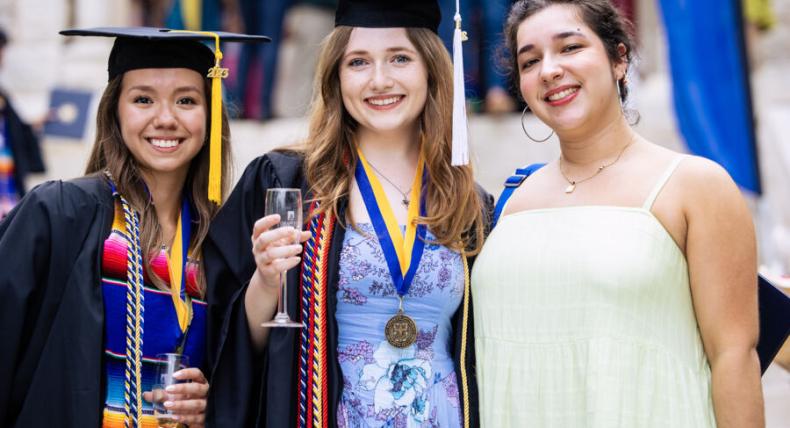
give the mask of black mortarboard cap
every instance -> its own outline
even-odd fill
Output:
[[[436,33],[441,19],[441,14],[437,0],[339,0],[336,12],[335,25],[342,26],[377,28],[410,27],[426,28]]]
[[[270,42],[267,36],[248,35],[224,32],[183,32],[161,28],[139,27],[104,27],[98,28],[63,30],[60,34],[68,36],[95,36],[116,38],[108,60],[108,81],[129,70],[152,68],[189,68],[204,76],[215,64],[215,53],[201,41],[215,41],[214,33],[224,42]]]
[[[161,28],[139,27],[104,27],[98,28],[64,30],[59,33],[68,36],[95,36],[116,38],[108,60],[108,74],[110,80],[130,70],[157,68],[187,68],[195,71],[211,80],[210,133],[210,154],[208,199],[218,204],[221,204],[221,143],[222,93],[221,79],[227,77],[229,71],[221,67],[222,54],[219,42],[269,42],[270,38],[263,36],[220,32],[173,30]],[[204,41],[214,42],[214,50],[202,43]]]
[[[426,28],[438,34],[438,28],[441,18],[441,12],[437,0],[339,0],[336,11],[335,26],[363,27],[368,28]],[[453,39],[453,61],[454,69],[453,110],[452,165],[457,166],[469,164],[468,143],[468,126],[466,114],[465,85],[464,83],[462,41],[466,39],[465,33],[461,31],[461,18],[457,1],[454,19],[456,24]]]

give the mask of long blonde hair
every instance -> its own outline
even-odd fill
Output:
[[[109,82],[102,96],[98,109],[96,127],[96,139],[85,171],[86,175],[102,174],[106,170],[110,172],[118,191],[140,215],[142,249],[145,269],[148,276],[160,288],[165,284],[151,270],[150,257],[155,254],[163,244],[162,229],[158,221],[155,207],[149,197],[138,163],[123,141],[118,114],[118,104],[121,91],[123,75],[119,75]],[[203,146],[191,161],[184,187],[190,186],[189,197],[196,215],[192,220],[193,224],[191,240],[189,247],[192,254],[197,254],[208,232],[209,224],[220,208],[208,200],[209,135],[207,131]],[[223,108],[222,127],[222,193],[227,194],[231,169],[230,131],[227,118]],[[211,101],[211,92],[208,80],[204,79],[204,88],[206,96],[206,129],[208,130],[210,122],[208,111]],[[202,268],[198,283],[203,291],[206,288]]]
[[[418,223],[425,224],[437,238],[438,243],[457,250],[464,248],[471,254],[477,253],[483,240],[483,229],[486,225],[481,201],[477,194],[471,166],[451,167],[453,67],[448,52],[437,35],[424,28],[406,28],[406,34],[425,62],[428,76],[428,92],[424,109],[419,119],[422,145],[428,179],[426,198],[427,216],[418,219]],[[302,148],[305,158],[305,175],[314,199],[320,203],[320,212],[338,215],[340,201],[348,196],[358,156],[353,146],[357,123],[346,110],[342,100],[339,76],[339,66],[354,27],[339,26],[325,39],[317,66],[308,137]],[[347,219],[353,221],[346,212]]]

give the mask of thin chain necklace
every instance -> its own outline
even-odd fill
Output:
[[[633,142],[633,140],[625,145],[621,150],[615,159],[611,162],[607,164],[603,164],[599,166],[597,170],[591,175],[580,180],[573,180],[568,177],[564,171],[562,165],[563,157],[564,156],[560,155],[559,162],[559,168],[560,172],[563,177],[569,184],[565,189],[565,194],[571,194],[575,190],[577,185],[593,178],[599,174],[605,169],[615,164],[621,157],[624,152]]]
[[[367,162],[370,167],[381,177],[396,189],[402,196],[401,202],[404,206],[408,208],[410,202],[408,196],[411,191],[411,187],[404,192],[400,188],[400,187],[382,173],[368,160]]]

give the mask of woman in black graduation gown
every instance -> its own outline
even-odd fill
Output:
[[[212,320],[210,335],[214,372],[207,413],[210,426],[378,426],[395,423],[405,426],[476,426],[476,392],[467,263],[482,241],[491,198],[474,184],[471,166],[451,166],[452,116],[452,63],[435,31],[440,17],[435,2],[413,1],[393,3],[340,1],[336,19],[337,27],[326,39],[319,59],[309,135],[302,148],[270,152],[252,162],[212,225],[204,247]],[[308,195],[304,253],[293,243],[294,229],[276,228],[278,216],[263,217],[265,190],[274,187],[296,187]],[[288,313],[306,324],[302,329],[260,327],[273,317],[278,298],[278,274],[289,269]]]
[[[84,177],[73,180],[48,182],[32,190],[0,225],[0,343],[0,427],[157,427],[149,400],[159,353],[176,352],[189,356],[192,367],[181,371],[176,378],[192,382],[176,385],[168,399],[178,421],[202,427],[208,384],[201,370],[205,347],[204,277],[199,261],[201,245],[220,198],[221,178],[229,166],[228,126],[222,110],[208,110],[212,99],[222,99],[205,76],[215,64],[215,52],[198,41],[212,36],[161,33],[155,28],[68,30],[65,35],[117,36],[109,60],[109,82],[99,105],[96,141]],[[210,148],[225,156],[215,160]]]

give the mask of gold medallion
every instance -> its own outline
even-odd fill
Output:
[[[417,336],[417,330],[415,322],[400,309],[397,314],[388,320],[385,329],[385,336],[388,342],[393,346],[399,348],[406,348],[415,343]]]

